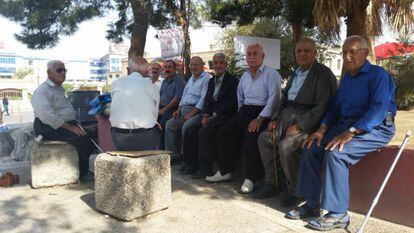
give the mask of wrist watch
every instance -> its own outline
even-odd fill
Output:
[[[349,131],[354,137],[357,133],[357,129],[354,127],[350,127],[349,130]]]

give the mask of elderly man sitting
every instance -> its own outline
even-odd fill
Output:
[[[63,62],[55,60],[51,60],[47,65],[47,69],[48,79],[37,88],[32,96],[31,103],[33,107],[35,116],[34,125],[34,131],[36,135],[42,135],[45,140],[52,140],[65,141],[74,145],[78,152],[79,156],[80,180],[89,181],[93,179],[93,175],[88,171],[89,165],[89,156],[95,148],[86,132],[79,128],[76,121],[77,112],[73,108],[66,97],[64,89],[62,85],[66,78],[66,73],[67,71]]]

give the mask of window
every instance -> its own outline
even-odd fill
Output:
[[[119,72],[120,71],[120,67],[111,67],[111,72]]]
[[[11,64],[15,64],[15,58],[13,57],[0,57],[0,63]]]
[[[117,58],[111,58],[111,63],[115,64],[119,64],[119,59]]]
[[[0,73],[15,73],[16,69],[13,67],[0,67]]]

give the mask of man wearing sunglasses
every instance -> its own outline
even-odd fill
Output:
[[[63,62],[57,60],[53,60],[47,63],[47,71],[48,77],[45,82],[40,85],[35,91],[32,97],[31,102],[35,114],[34,129],[36,135],[42,135],[44,140],[50,140],[65,141],[74,145],[77,150],[79,157],[79,161],[80,179],[84,181],[91,181],[93,178],[93,174],[88,171],[89,165],[89,156],[95,148],[86,132],[77,126],[76,117],[77,113],[66,97],[62,85],[65,80],[67,71]]]

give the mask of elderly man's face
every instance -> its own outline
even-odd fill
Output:
[[[158,79],[159,76],[161,71],[161,68],[159,64],[150,64],[148,67],[148,74],[152,77],[150,78],[157,79]]]
[[[345,68],[353,75],[355,75],[363,65],[367,58],[369,52],[368,49],[362,47],[361,43],[358,41],[351,41],[353,40],[346,42],[343,46],[342,51],[344,63]]]
[[[220,76],[224,74],[227,68],[227,63],[223,56],[214,56],[213,59],[213,67],[215,74],[215,75]]]
[[[258,69],[263,63],[264,57],[264,53],[260,48],[259,46],[249,46],[246,53],[247,63],[250,69]]]
[[[170,62],[166,61],[168,62],[163,62],[163,66],[162,69],[164,73],[165,73],[167,78],[173,78],[176,73],[176,69],[174,68],[174,64],[171,62]]]
[[[66,78],[66,73],[67,71],[64,64],[62,63],[55,63],[50,71],[49,69],[48,71],[48,75],[49,79],[55,83],[57,85],[62,85]]]
[[[303,71],[309,69],[310,67],[314,62],[316,58],[316,51],[314,47],[311,43],[303,42],[298,42],[300,43],[296,44],[295,51],[295,55],[297,64],[298,64]]]
[[[190,61],[190,70],[193,76],[198,77],[200,76],[204,69],[204,67],[202,59],[201,59],[197,57],[192,57]]]

